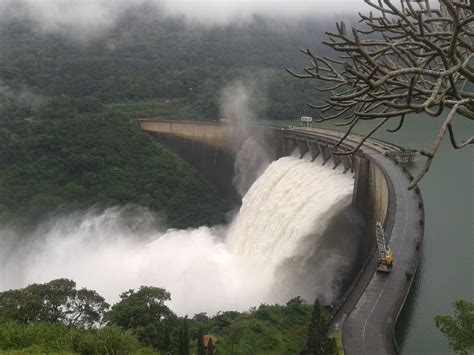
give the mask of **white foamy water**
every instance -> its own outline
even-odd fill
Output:
[[[168,305],[180,315],[202,312],[214,313],[220,310],[244,310],[262,303],[285,302],[291,297],[299,295],[309,298],[317,296],[330,302],[334,297],[341,275],[350,265],[351,253],[334,246],[324,234],[331,220],[350,204],[353,182],[350,174],[343,175],[341,170],[293,157],[285,157],[271,164],[252,186],[245,196],[240,211],[229,227],[201,228],[189,230],[169,230],[163,233],[147,226],[147,218],[135,221],[135,228],[125,227],[120,209],[110,209],[99,215],[90,214],[56,220],[42,228],[25,243],[12,242],[18,236],[9,236],[4,230],[0,236],[0,290],[22,287],[34,282],[44,282],[61,277],[72,278],[79,286],[96,290],[112,303],[118,300],[121,292],[144,285],[163,287],[171,292],[172,300]]]

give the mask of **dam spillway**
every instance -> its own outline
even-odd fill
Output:
[[[254,258],[259,260],[268,267],[274,267],[276,263],[284,259],[301,256],[302,251],[307,249],[305,239],[316,233],[320,235],[324,230],[333,214],[345,207],[349,206],[352,198],[353,184],[351,176],[342,174],[342,171],[318,164],[312,164],[306,160],[291,156],[281,158],[271,164],[252,186],[244,197],[238,216],[234,222],[230,231],[229,245],[231,249],[241,255]],[[318,240],[312,240],[311,244]]]
[[[406,161],[406,149],[392,144],[369,138],[355,154],[351,152],[361,140],[360,136],[350,134],[341,145],[336,145],[343,133],[324,129],[263,126],[251,125],[243,129],[268,148],[268,154],[275,159],[288,155],[297,147],[301,157],[310,152],[312,160],[322,155],[324,164],[344,165],[344,169],[354,171],[355,175],[353,199],[352,204],[365,218],[365,229],[362,235],[362,249],[358,256],[359,270],[348,289],[335,305],[330,330],[339,332],[346,354],[392,354],[398,352],[398,345],[394,335],[394,328],[409,291],[421,257],[424,229],[424,211],[422,195],[418,187],[407,191],[413,177],[399,164]],[[197,123],[182,121],[167,121],[144,119],[138,121],[141,129],[152,135],[192,163],[205,160],[206,164],[195,164],[199,169],[213,181],[213,172],[224,168],[217,157],[226,156],[228,161],[233,159],[232,146],[242,127],[222,125],[218,122]],[[376,259],[375,248],[375,222],[381,222],[385,229],[385,237],[392,247],[395,267],[392,274],[383,276],[375,272]],[[233,170],[229,169],[224,175],[232,176]],[[409,151],[409,160],[414,158],[413,152]]]
[[[301,296],[312,302],[316,296],[324,303],[329,304],[335,301],[344,278],[351,272],[359,242],[360,221],[354,216],[339,221],[337,236],[330,232],[330,224],[344,211],[348,217],[352,198],[353,180],[350,174],[344,174],[343,170],[322,165],[322,160],[312,164],[309,157],[303,160],[291,155],[273,162],[254,183],[244,197],[239,213],[232,223],[228,233],[226,243],[230,251],[251,263],[253,268],[263,273],[272,286],[270,291],[280,296],[266,301],[285,302],[292,297]]]

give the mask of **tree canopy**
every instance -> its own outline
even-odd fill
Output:
[[[0,293],[0,318],[9,319],[16,321],[23,324],[33,324],[41,322],[60,324],[68,326],[77,326],[83,328],[89,328],[104,324],[104,316],[110,305],[105,302],[104,298],[94,291],[83,288],[77,290],[75,281],[64,279],[57,279],[44,284],[33,284],[23,289],[11,290]]]
[[[135,121],[127,114],[93,105],[83,112],[85,103],[89,103],[89,98],[81,99],[60,95],[34,108],[9,102],[24,109],[28,113],[4,113],[0,118],[0,223],[25,227],[40,223],[47,217],[95,208],[105,208],[130,204],[146,207],[165,218],[169,227],[185,227],[224,222],[227,207],[216,191],[197,171],[179,157],[153,141],[150,137],[141,131]]]
[[[454,316],[439,315],[435,317],[436,326],[448,337],[449,343],[452,349],[458,353],[465,355],[470,354],[474,351],[474,304],[471,302],[463,300],[454,301]]]
[[[178,353],[203,353],[204,342],[198,340],[207,334],[218,340],[214,343],[215,353],[236,354],[262,353],[273,354],[298,354],[306,345],[312,307],[299,298],[293,299],[285,305],[261,305],[246,312],[221,312],[213,316],[198,313],[191,318],[177,316],[166,306],[172,295],[162,288],[143,286],[136,290],[129,290],[122,293],[119,301],[110,308],[95,291],[85,289],[77,290],[73,281],[64,279],[57,279],[44,284],[34,284],[22,289],[0,292],[0,352],[19,350],[44,353],[59,352],[72,352],[96,354],[111,353],[129,353],[138,352],[146,354],[156,351]],[[322,318],[328,318],[325,310],[322,306],[319,310]],[[81,291],[89,296],[79,296]]]
[[[106,103],[161,98],[171,100],[180,99],[180,104],[173,107],[171,112],[164,110],[157,112],[160,116],[185,119],[216,119],[219,114],[220,90],[234,80],[243,80],[254,88],[252,102],[261,118],[288,119],[299,117],[305,101],[312,97],[313,91],[310,85],[294,80],[283,72],[284,67],[294,63],[302,63],[295,52],[305,43],[312,42],[315,32],[321,32],[323,26],[318,22],[303,20],[297,24],[256,17],[245,26],[233,24],[223,27],[213,27],[191,24],[180,18],[168,18],[158,15],[151,19],[145,8],[137,8],[123,16],[107,33],[99,34],[88,42],[78,43],[69,37],[38,31],[32,19],[15,16],[0,23],[0,39],[2,44],[0,60],[0,87],[6,87],[13,91],[51,97],[63,94],[75,98],[92,97]],[[96,103],[91,101],[83,108],[92,109]]]

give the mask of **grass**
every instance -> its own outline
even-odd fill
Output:
[[[336,332],[332,333],[330,337],[334,339],[335,349],[335,354],[340,355],[344,355],[344,350],[341,338],[341,334],[340,331],[334,331]]]

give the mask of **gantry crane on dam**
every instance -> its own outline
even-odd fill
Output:
[[[384,231],[381,223],[377,221],[376,226],[376,236],[378,252],[377,271],[386,272],[391,272],[393,263],[393,258],[391,250],[388,244],[385,239]]]

